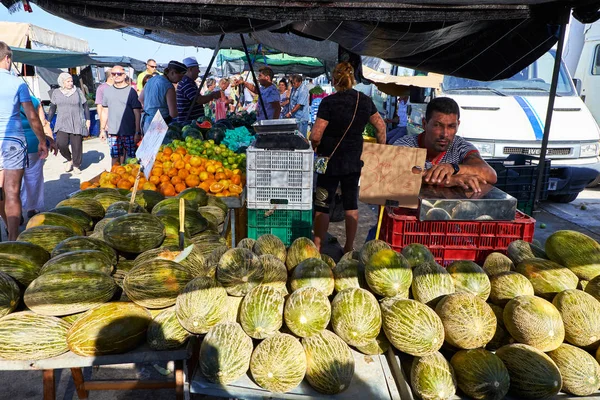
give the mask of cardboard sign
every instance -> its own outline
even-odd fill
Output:
[[[157,111],[149,126],[148,130],[145,133],[142,141],[136,152],[136,158],[140,159],[140,164],[143,168],[146,179],[149,179],[152,168],[157,154],[166,134],[168,127],[161,114],[160,111]]]
[[[360,199],[363,203],[385,205],[387,200],[397,202],[398,206],[415,209],[418,207],[418,196],[420,191],[426,156],[426,149],[386,145],[364,142],[361,160],[365,163],[362,169],[360,184]]]

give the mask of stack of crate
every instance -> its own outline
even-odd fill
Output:
[[[255,239],[264,234],[272,234],[279,237],[287,247],[298,237],[312,237],[313,179],[314,152],[311,148],[304,150],[278,150],[262,149],[251,146],[247,150],[247,198],[248,220],[248,237]]]

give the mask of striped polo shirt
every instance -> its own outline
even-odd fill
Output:
[[[204,105],[196,104],[193,109],[189,119],[186,119],[190,107],[198,90],[198,87],[194,81],[186,75],[185,75],[177,85],[176,96],[178,115],[176,121],[180,123],[185,123],[196,120],[200,117],[204,117]]]
[[[465,158],[471,154],[479,154],[477,148],[457,134],[454,138],[447,151],[440,154],[432,160],[426,160],[425,168],[430,169],[435,165],[443,163],[456,164],[461,164]],[[422,142],[422,134],[417,135],[407,135],[395,141],[393,145],[397,146],[421,148],[425,148]]]

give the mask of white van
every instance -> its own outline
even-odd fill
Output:
[[[581,97],[599,125],[600,125],[600,22],[585,26],[584,31],[585,39],[575,74],[575,78],[581,82]]]
[[[550,50],[535,62],[509,79],[485,82],[449,76],[444,76],[441,88],[432,95],[450,97],[457,101],[461,109],[459,134],[477,147],[484,158],[504,158],[514,154],[536,156],[540,155],[554,61],[555,50]],[[560,71],[549,140],[547,156],[551,160],[550,199],[559,202],[572,202],[582,190],[600,174],[600,130],[592,115],[579,96],[567,70],[562,63]],[[416,107],[411,96],[412,110],[410,125],[413,129],[421,124],[424,107]]]

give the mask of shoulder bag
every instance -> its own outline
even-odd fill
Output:
[[[85,113],[83,104],[85,103],[85,96],[82,96],[83,93],[79,90],[81,89],[76,89],[80,102],[79,109],[80,107],[80,115],[82,127],[81,128],[81,134],[84,138],[90,135],[90,133],[87,127],[86,128],[86,123],[87,121],[85,117]]]

